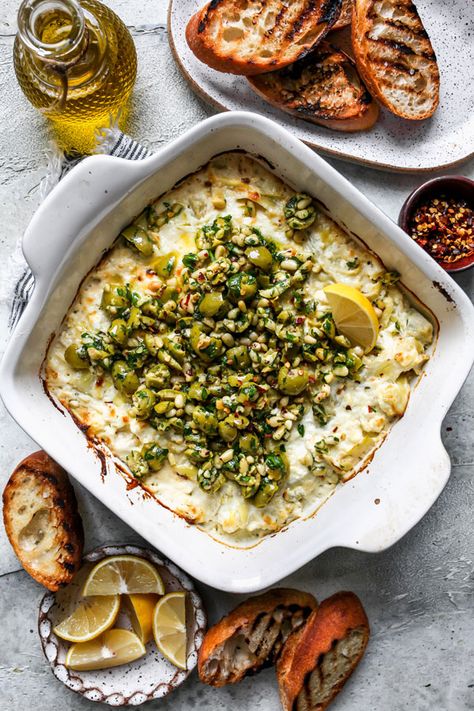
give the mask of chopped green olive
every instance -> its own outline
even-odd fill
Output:
[[[299,368],[288,369],[288,368],[284,366],[279,370],[278,377],[278,389],[282,392],[288,395],[298,395],[307,387],[309,380],[309,374],[306,368],[299,367]]]
[[[190,344],[193,350],[204,362],[209,363],[221,355],[224,350],[222,340],[208,335],[199,323],[195,323],[192,328],[190,334]]]
[[[152,470],[157,471],[161,469],[166,458],[168,453],[168,449],[162,447],[156,444],[153,444],[143,449],[143,458],[148,465]]]
[[[229,305],[222,293],[217,291],[205,294],[199,304],[199,312],[205,317],[222,317],[229,309]]]
[[[229,296],[234,302],[238,302],[240,300],[247,301],[252,299],[255,295],[257,291],[257,283],[256,279],[253,275],[240,272],[230,277],[227,282],[227,288]]]
[[[247,454],[251,455],[256,454],[259,447],[259,441],[257,437],[253,433],[249,433],[240,437],[239,442],[240,449]]]
[[[237,436],[238,432],[237,428],[230,423],[226,421],[221,421],[218,425],[218,431],[223,440],[227,442],[232,442]]]
[[[226,350],[225,359],[226,364],[233,368],[238,369],[243,369],[248,367],[251,363],[247,346],[235,346]]]
[[[207,410],[201,406],[196,406],[194,409],[192,414],[193,420],[198,429],[205,434],[212,435],[217,432],[218,424],[217,418],[215,414]]]
[[[146,257],[150,257],[153,253],[153,244],[146,230],[142,227],[135,224],[126,228],[121,232],[121,236],[125,239],[127,243],[134,247],[141,254]]]
[[[89,366],[89,361],[81,355],[81,347],[78,348],[76,345],[72,344],[66,348],[64,355],[66,362],[73,368],[77,370],[87,369]]]
[[[266,272],[272,269],[273,259],[271,253],[265,246],[254,246],[256,247],[251,247],[246,250],[246,255],[249,261],[258,268]]]
[[[132,398],[134,408],[137,419],[146,419],[150,416],[156,400],[155,394],[150,389],[145,387],[146,388],[141,388],[135,391]]]
[[[169,382],[171,375],[169,368],[163,363],[159,363],[152,366],[145,374],[145,383],[147,387],[157,389],[161,389]]]
[[[198,483],[201,488],[208,493],[214,493],[220,489],[225,481],[225,477],[216,468],[212,467],[209,469],[201,469],[198,471],[197,478]]]
[[[116,319],[112,321],[112,322],[108,330],[108,333],[111,337],[114,342],[120,345],[124,345],[128,339],[128,335],[127,322],[123,319]]]
[[[126,294],[126,288],[123,284],[117,283],[106,284],[104,288],[101,301],[101,308],[113,316],[130,305]]]
[[[150,266],[156,274],[164,279],[168,278],[173,274],[176,264],[176,255],[171,252],[164,255],[162,255],[153,260]]]
[[[179,341],[169,338],[165,338],[164,343],[165,347],[169,353],[178,363],[182,364],[184,360],[186,354],[184,349],[182,345]]]
[[[132,368],[128,365],[126,361],[121,360],[114,363],[112,367],[112,376],[115,387],[120,391],[126,394],[130,395],[136,391],[139,386],[139,381],[138,377]]]
[[[259,488],[253,500],[254,505],[258,508],[262,508],[265,507],[278,491],[279,487],[278,483],[269,479],[265,476],[261,481]]]
[[[187,394],[190,399],[201,401],[205,401],[208,398],[209,394],[208,390],[202,385],[198,382],[193,382],[191,385]]]

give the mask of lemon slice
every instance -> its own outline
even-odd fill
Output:
[[[354,344],[362,347],[366,353],[373,348],[377,340],[379,328],[377,316],[369,300],[357,288],[341,283],[335,283],[324,288],[333,316],[338,331],[351,340]]]
[[[53,629],[54,633],[60,638],[73,642],[85,642],[93,639],[97,637],[106,630],[113,625],[119,611],[120,605],[120,595],[107,595],[109,596],[92,597],[82,600],[76,605],[72,605],[70,610],[67,611],[66,615]]]
[[[135,633],[144,644],[148,643],[152,637],[153,617],[155,607],[159,599],[157,595],[152,593],[144,594],[130,594],[125,597],[125,603],[129,616],[132,627]]]
[[[187,652],[186,617],[186,592],[172,592],[162,597],[157,604],[155,608],[153,622],[153,633],[156,644],[160,652],[174,665],[181,669],[186,670]]]
[[[87,671],[108,668],[130,663],[143,656],[146,652],[144,645],[136,635],[129,630],[121,629],[112,629],[105,632],[100,637],[90,641],[71,645],[66,655],[65,666],[70,669],[80,671]]]
[[[147,593],[164,594],[164,585],[155,567],[145,559],[130,555],[120,555],[105,558],[97,563],[90,573],[84,586],[83,596],[139,593]]]

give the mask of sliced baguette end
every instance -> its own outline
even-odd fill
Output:
[[[300,693],[304,698],[307,711],[324,711],[341,689],[356,667],[364,654],[369,638],[370,631],[367,617],[360,601],[353,592],[340,592],[323,601],[317,611],[311,613],[304,627],[289,638],[283,649],[277,664],[277,676],[281,701],[285,711],[294,711]]]
[[[303,625],[312,610],[317,609],[317,602],[311,594],[291,589],[277,588],[248,599],[242,603],[207,631],[200,649],[198,659],[198,672],[201,682],[217,687],[238,682],[247,674],[259,671],[262,667],[274,662],[291,631]],[[255,635],[260,641],[256,651],[252,652],[250,648]]]
[[[69,583],[81,565],[84,538],[82,524],[77,508],[75,494],[65,471],[44,452],[40,451],[25,458],[14,470],[3,492],[3,516],[6,533],[15,552],[24,569],[38,582],[50,590],[55,591]]]

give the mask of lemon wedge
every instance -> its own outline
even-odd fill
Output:
[[[73,581],[66,587],[57,592],[55,598],[55,604],[52,610],[52,616],[53,630],[58,637],[73,642],[83,642],[93,639],[113,625],[118,614],[120,606],[120,595],[83,598],[82,593],[84,582],[91,569],[91,564],[85,564],[78,572]]]
[[[324,288],[333,316],[338,331],[351,340],[354,344],[362,347],[366,353],[373,349],[378,336],[379,326],[377,317],[371,302],[357,288],[341,283],[335,283]]]
[[[128,613],[132,628],[143,644],[147,644],[151,639],[153,635],[152,631],[154,610],[159,598],[158,595],[151,593],[146,594],[134,593],[126,596],[124,600]]]
[[[95,595],[104,596],[115,594],[148,593],[164,594],[164,585],[155,567],[145,559],[130,555],[119,555],[105,558],[97,563],[90,572],[83,589],[83,596]]]
[[[73,642],[85,642],[94,639],[113,625],[120,609],[120,595],[108,595],[98,597],[94,596],[84,600],[80,603],[62,620],[53,628],[54,633],[59,637],[65,640]]]
[[[87,671],[108,668],[130,663],[143,656],[146,652],[144,645],[136,635],[129,630],[121,629],[112,629],[105,632],[99,637],[90,641],[71,645],[66,655],[65,666],[70,669],[80,671]]]
[[[159,650],[172,664],[181,669],[186,670],[187,652],[186,615],[186,595],[184,591],[173,592],[163,596],[158,602],[155,608],[153,622],[153,633],[156,644]]]

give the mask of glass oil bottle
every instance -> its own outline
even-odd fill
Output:
[[[117,121],[122,127],[126,118],[128,101],[136,78],[137,61],[135,47],[130,33],[119,17],[107,7],[96,0],[24,0],[18,12],[18,31],[14,46],[14,67],[21,89],[30,102],[52,121],[58,142],[63,149],[90,153],[94,146],[96,129]]]

